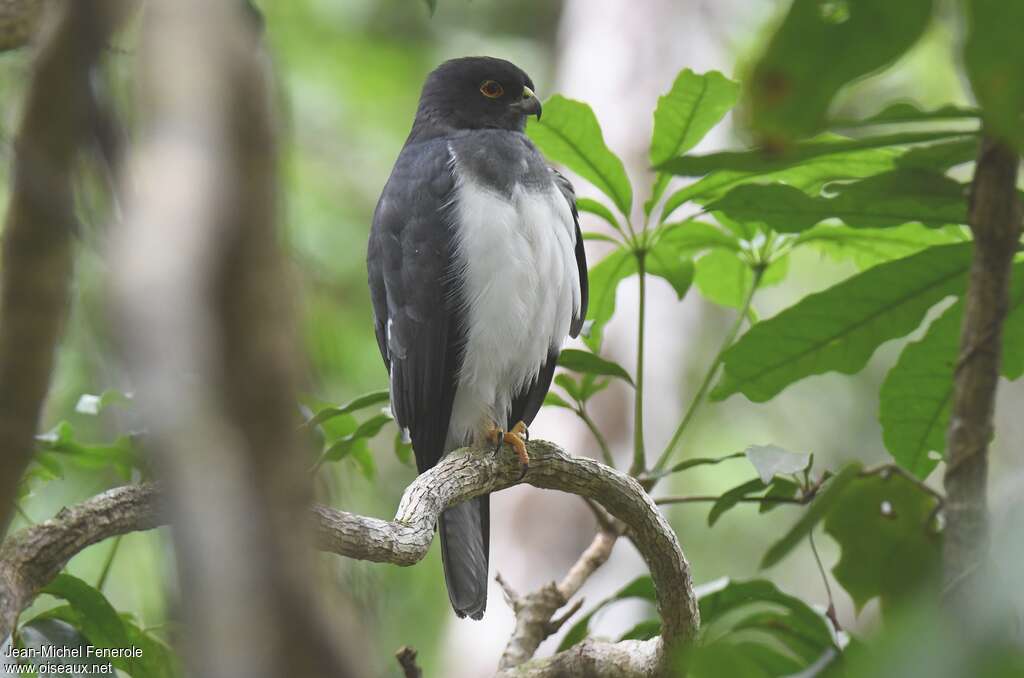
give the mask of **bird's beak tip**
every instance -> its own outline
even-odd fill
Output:
[[[524,86],[523,91],[523,100],[521,106],[524,113],[528,115],[535,115],[539,122],[541,118],[542,110],[541,102],[531,88]]]

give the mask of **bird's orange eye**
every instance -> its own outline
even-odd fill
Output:
[[[497,98],[502,96],[504,92],[502,85],[495,81],[491,80],[485,80],[480,86],[480,92],[485,96],[489,98]]]

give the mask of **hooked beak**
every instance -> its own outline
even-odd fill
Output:
[[[526,115],[535,115],[540,121],[542,110],[541,103],[532,90],[529,87],[523,86],[522,100],[515,106]]]

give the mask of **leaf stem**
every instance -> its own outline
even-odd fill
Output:
[[[113,541],[110,549],[105,560],[96,584],[96,589],[102,592],[111,570],[113,563],[118,551],[123,535],[118,535]]]
[[[652,475],[660,472],[664,468],[675,449],[679,441],[702,403],[723,361],[724,354],[733,344],[751,308],[753,297],[758,289],[764,274],[765,266],[753,266],[753,279],[733,324],[727,333],[716,356],[704,377],[694,397],[666,447],[652,469]],[[653,479],[650,484],[652,488],[657,479]]]
[[[604,463],[611,468],[615,468],[615,462],[606,439],[586,410],[584,403],[578,403],[576,413],[586,425],[596,440],[600,447]]]
[[[639,298],[637,340],[637,358],[635,379],[634,424],[634,448],[633,460],[630,470],[631,475],[636,476],[646,471],[646,460],[644,438],[643,398],[644,394],[644,352],[646,297],[646,272],[645,268],[646,250],[641,249],[634,252],[637,259],[639,284]]]
[[[814,499],[813,495],[797,497],[746,496],[738,498],[736,502],[745,503],[759,503],[782,504],[805,505]],[[699,495],[695,496],[673,496],[654,498],[654,503],[658,505],[717,502],[721,499],[721,495]]]
[[[24,510],[19,502],[14,502],[13,505],[16,512],[28,525],[32,525],[36,523],[31,518]]]

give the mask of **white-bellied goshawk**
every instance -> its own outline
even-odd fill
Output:
[[[530,78],[515,65],[497,58],[475,57],[446,61],[427,77],[410,133],[379,199],[370,234],[367,261],[377,340],[389,373],[393,415],[410,436],[419,472],[432,468],[445,453],[469,444],[508,444],[528,465],[525,436],[548,391],[562,342],[580,331],[587,309],[587,269],[572,185],[551,167],[523,132],[528,115],[542,115]],[[488,583],[489,497],[483,496],[445,510],[438,526],[446,581],[452,606],[459,616],[483,617]]]

